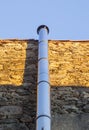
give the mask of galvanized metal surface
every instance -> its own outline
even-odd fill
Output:
[[[48,60],[48,43],[47,36],[49,32],[49,31],[48,27],[44,25],[43,25],[39,27],[37,31],[39,35],[39,42],[38,57],[38,80],[37,95],[37,125],[36,129],[39,130],[50,130],[51,128],[51,115],[50,112],[51,114],[50,110],[51,112],[50,104],[50,90],[49,75]]]

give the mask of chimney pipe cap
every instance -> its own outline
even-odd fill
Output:
[[[42,25],[38,27],[37,30],[37,34],[39,34],[40,29],[44,28],[47,29],[47,33],[49,34],[49,29],[46,25]]]

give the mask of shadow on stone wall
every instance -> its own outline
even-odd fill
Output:
[[[24,73],[23,84],[19,86],[9,85],[0,85],[0,130],[31,130],[35,130],[35,126],[36,110],[36,97],[37,79],[37,61],[38,51],[37,43],[38,42],[29,44],[29,42],[28,45],[26,49],[26,57]],[[34,45],[35,43],[35,47]]]
[[[89,128],[89,118],[88,120],[89,116],[89,88],[87,88],[83,86],[76,86],[78,87],[72,86],[71,87],[69,86],[64,87],[62,86],[55,87],[57,86],[53,87],[55,86],[51,87],[51,102],[52,110],[51,108],[52,116],[52,130],[88,130]]]

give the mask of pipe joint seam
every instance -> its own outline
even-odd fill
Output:
[[[42,80],[43,81],[39,81],[37,84],[39,85],[40,83],[45,82],[49,84],[50,87],[50,83],[48,81]]]
[[[44,57],[40,58],[39,57],[38,62],[41,60],[48,60],[48,58]]]
[[[45,115],[38,115],[40,116],[36,117],[36,120],[42,117],[48,117],[51,121],[51,116]]]

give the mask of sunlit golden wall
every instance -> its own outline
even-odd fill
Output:
[[[15,85],[17,86],[27,84],[28,77],[29,75],[29,80],[31,83],[32,76],[35,70],[34,71],[35,67],[35,63],[33,63],[33,60],[37,59],[36,55],[37,51],[37,45],[35,40],[1,40],[0,43],[0,85]]]
[[[87,86],[88,88],[89,84],[89,41],[60,41],[50,40],[49,43],[49,61],[50,77],[51,85],[54,86]]]
[[[89,41],[69,41],[49,40],[49,45],[48,43],[49,49],[49,63],[50,77],[50,81],[52,86],[89,86]],[[0,84],[8,85],[9,84],[18,86],[26,83],[24,79],[29,79],[28,77],[33,80],[34,80],[34,74],[38,74],[34,72],[37,72],[37,52],[38,44],[36,40],[1,40],[0,43]],[[27,78],[25,75],[28,71],[30,73],[27,75]],[[33,58],[36,62],[33,63],[32,60]],[[28,60],[29,62],[29,63],[27,62]],[[31,77],[32,75],[32,79]]]

